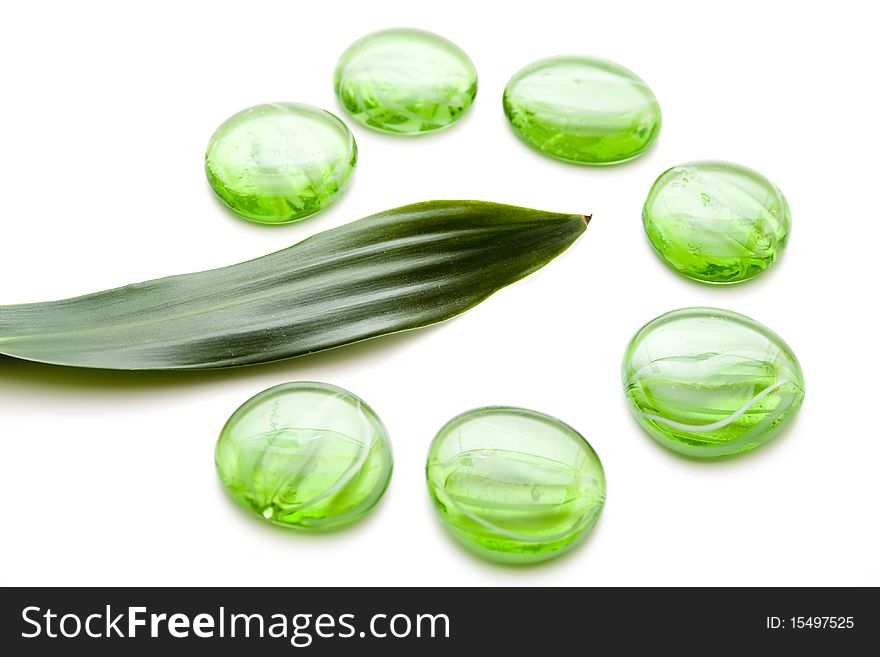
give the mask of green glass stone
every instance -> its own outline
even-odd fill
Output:
[[[392,454],[386,429],[374,411],[354,394],[330,384],[311,382],[292,382],[273,387],[258,394],[241,406],[226,423],[217,442],[215,456],[217,472],[224,487],[235,500],[264,519],[283,526],[307,529],[335,528],[358,521],[378,503],[388,485],[392,470]]]
[[[487,407],[470,411],[456,417],[442,428],[430,446],[426,471],[429,491],[445,525],[456,539],[483,558],[506,563],[528,563],[546,560],[568,551],[587,535],[597,520],[604,506],[606,487],[604,471],[597,455],[587,441],[570,426],[552,417],[527,409],[504,407]]]
[[[569,162],[588,165],[604,165],[621,163],[639,156],[651,145],[661,128],[661,112],[657,99],[646,83],[629,70],[613,62],[585,56],[558,56],[537,61],[520,70],[507,84],[503,97],[504,111],[516,134],[529,145],[549,156]]]
[[[346,125],[335,116],[321,109],[307,105],[291,103],[271,103],[249,108],[231,117],[220,126],[209,141],[205,161],[206,174],[214,192],[223,204],[236,214],[258,223],[281,224],[302,219],[318,212],[330,205],[346,188],[356,165],[357,149],[353,136]]]
[[[451,126],[472,105],[477,91],[477,73],[469,57],[455,44],[440,36],[427,31],[405,28],[398,28],[371,33],[352,44],[342,55],[335,70],[334,85],[340,102],[356,121],[364,125],[378,130],[407,135],[418,134]]]
[[[763,445],[779,434],[794,418],[802,403],[805,389],[801,368],[792,350],[777,334],[752,319],[730,311],[711,308],[685,308],[667,313],[648,323],[635,334],[626,351],[622,369],[623,384],[631,409],[640,425],[660,444],[672,450],[691,457],[708,458],[739,454]]]
[[[762,175],[748,168],[733,163],[704,161],[676,166],[663,173],[653,185],[643,208],[644,227],[653,249],[669,266],[687,277],[711,283],[735,283],[749,279],[761,273],[777,260],[786,244],[790,229],[790,214],[787,202],[780,190]]]

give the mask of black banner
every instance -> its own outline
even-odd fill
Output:
[[[191,655],[194,649],[221,655],[257,650],[260,655],[306,654],[341,654],[366,648],[388,654],[436,654],[450,649],[471,651],[491,647],[493,654],[507,649],[513,654],[588,653],[601,646],[629,652],[651,647],[681,655],[750,648],[832,650],[836,654],[854,654],[880,639],[875,589],[601,589],[564,588],[434,589],[296,588],[254,589],[72,588],[68,589],[3,589],[0,611],[0,646],[5,654],[64,654],[73,649],[92,655],[119,655],[138,648],[160,649],[163,655]]]

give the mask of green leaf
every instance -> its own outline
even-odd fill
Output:
[[[588,218],[476,201],[433,201],[394,209],[318,234],[284,250],[226,268],[159,279],[60,301],[0,307],[0,354],[34,361],[81,367],[130,370],[216,368],[260,363],[302,355],[394,332],[425,326],[453,317],[479,303],[495,291],[539,269],[573,243],[585,229]]]

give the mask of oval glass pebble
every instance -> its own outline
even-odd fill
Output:
[[[549,156],[569,162],[588,165],[608,165],[628,161],[642,154],[652,143],[660,131],[662,120],[658,101],[646,83],[629,70],[613,62],[587,56],[558,56],[537,61],[520,70],[507,84],[503,97],[504,111],[516,134],[529,145]]]
[[[273,387],[258,394],[245,403],[229,418],[218,439],[215,454],[217,472],[224,487],[235,500],[254,513],[275,524],[304,529],[323,529],[343,526],[359,520],[378,503],[388,485],[392,470],[392,454],[386,429],[374,411],[354,394],[332,385],[314,382],[292,382]]]
[[[774,332],[748,317],[726,310],[711,308],[685,308],[664,314],[645,325],[633,337],[626,351],[622,371],[623,384],[631,409],[640,425],[660,444],[678,453],[697,458],[721,457],[745,452],[771,441],[793,420],[803,401],[805,388],[802,370],[791,348]]]
[[[334,85],[339,101],[357,122],[377,130],[406,135],[418,134],[448,127],[460,118],[473,103],[477,90],[477,73],[469,57],[455,44],[438,35],[418,29],[398,28],[371,33],[352,44],[342,55],[335,70]]]
[[[281,224],[302,219],[323,210],[339,197],[349,183],[357,162],[357,146],[347,126],[333,114],[309,105],[290,103],[270,103],[249,108],[231,117],[220,126],[209,141],[205,161],[206,174],[212,189],[221,202],[236,214],[258,223]]]
[[[430,446],[426,470],[429,491],[445,525],[462,544],[483,557],[504,563],[525,563],[543,561],[568,551],[587,535],[597,520],[604,506],[606,487],[604,471],[597,455],[587,441],[574,429],[557,419],[531,410],[507,407],[488,407],[469,411],[453,419],[442,428]]]
[[[654,250],[664,262],[683,275],[698,280],[713,283],[735,283],[749,279],[763,272],[778,259],[787,242],[790,229],[790,212],[786,199],[776,186],[759,173],[743,166],[725,162],[705,161],[680,165],[667,170],[654,182],[643,208],[643,220],[645,231]]]

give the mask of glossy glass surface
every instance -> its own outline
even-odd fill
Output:
[[[537,61],[523,68],[508,82],[503,95],[504,111],[516,134],[525,142],[546,155],[569,162],[590,165],[607,165],[628,161],[643,153],[659,134],[662,120],[658,101],[646,83],[629,70],[613,62],[587,56],[558,56]]]
[[[312,382],[294,382],[273,387],[260,393],[245,403],[229,418],[218,439],[215,454],[217,472],[224,487],[234,499],[259,516],[275,524],[306,529],[324,529],[349,524],[360,519],[377,504],[389,482],[392,469],[392,456],[389,439],[384,426],[373,410],[352,393],[328,384]]]
[[[348,185],[357,161],[357,148],[353,137],[345,124],[335,116],[321,109],[307,105],[291,103],[272,103],[249,108],[233,116],[220,126],[209,141],[205,161],[206,174],[213,191],[223,204],[236,214],[258,223],[281,224],[299,220],[321,211],[335,201]]]
[[[586,536],[597,520],[604,506],[606,486],[604,472],[598,457],[587,441],[570,426],[552,417],[526,409],[506,407],[487,407],[473,410],[456,417],[440,430],[430,447],[426,470],[429,491],[445,525],[462,544],[485,558],[506,563],[526,563],[546,560],[566,552]]]
[[[477,73],[469,57],[455,44],[440,36],[427,31],[407,28],[397,28],[372,33],[352,44],[341,56],[334,75],[335,89],[341,104],[356,121],[374,129],[398,134],[411,135],[438,130],[453,125],[473,103],[477,90]]]
[[[622,376],[627,399],[638,422],[660,444],[676,452],[698,458],[709,458],[738,454],[755,448],[773,439],[793,420],[803,401],[805,386],[800,364],[789,346],[773,331],[749,318],[730,311],[712,308],[685,308],[664,314],[642,327],[631,340],[624,357]]]
[[[664,262],[683,275],[697,280],[714,283],[735,283],[749,279],[763,272],[778,259],[787,242],[790,230],[790,211],[785,198],[777,187],[759,173],[740,165],[724,162],[705,161],[680,165],[667,170],[654,183],[643,208],[644,228],[654,250]]]

